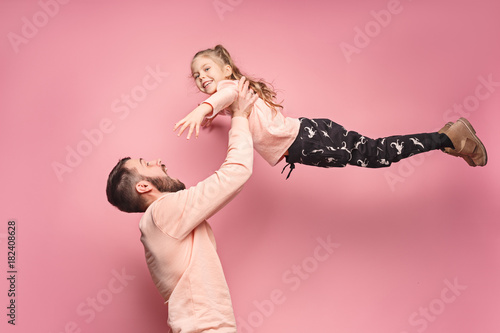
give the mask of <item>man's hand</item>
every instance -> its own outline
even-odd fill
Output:
[[[258,96],[252,89],[248,89],[249,83],[244,76],[239,80],[238,87],[239,92],[237,100],[233,103],[231,107],[233,112],[232,117],[240,116],[248,118],[252,111],[253,106],[255,102],[258,98]]]
[[[182,135],[185,129],[189,127],[187,136],[189,140],[194,129],[196,138],[199,136],[199,131],[205,117],[212,111],[212,107],[208,104],[202,103],[185,117],[183,119],[176,123],[173,130],[176,131],[180,127],[179,131],[178,136]]]

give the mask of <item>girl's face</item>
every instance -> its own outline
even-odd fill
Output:
[[[207,94],[211,94],[215,93],[217,88],[217,84],[222,80],[229,79],[232,73],[231,66],[228,65],[222,66],[207,56],[199,56],[193,60],[191,67],[192,67],[192,75],[195,82],[200,91]]]

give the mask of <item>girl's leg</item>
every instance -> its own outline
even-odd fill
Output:
[[[404,158],[420,153],[454,146],[447,135],[438,132],[409,135],[399,135],[376,139],[372,139],[353,131],[348,131],[343,127],[328,119],[314,119],[300,118],[301,125],[298,137],[289,149],[289,155],[287,159],[288,163],[298,163],[323,167],[343,167],[349,164],[364,167],[375,168],[386,167]]]

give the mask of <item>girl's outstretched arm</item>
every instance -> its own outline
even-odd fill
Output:
[[[213,111],[212,106],[206,103],[202,103],[185,117],[176,123],[173,130],[176,131],[180,127],[179,131],[178,136],[182,135],[185,129],[189,127],[187,136],[189,140],[194,130],[196,139],[199,135],[199,131],[205,117]]]
[[[238,83],[231,80],[224,80],[219,83],[217,87],[217,91],[213,94],[200,105],[184,118],[175,124],[174,131],[180,128],[178,135],[179,137],[187,127],[189,128],[187,138],[188,140],[194,130],[197,138],[199,134],[199,130],[201,126],[209,126],[214,118],[222,111],[227,109],[234,103],[238,96]],[[224,114],[230,114],[230,112]]]

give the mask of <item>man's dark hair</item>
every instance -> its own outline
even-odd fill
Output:
[[[125,166],[125,164],[131,157],[126,157],[121,159],[120,159],[116,166],[111,171],[108,178],[106,190],[107,198],[109,202],[120,210],[126,212],[144,212],[146,209],[145,204],[138,194],[135,190],[135,185],[142,178],[135,169],[130,169]]]

